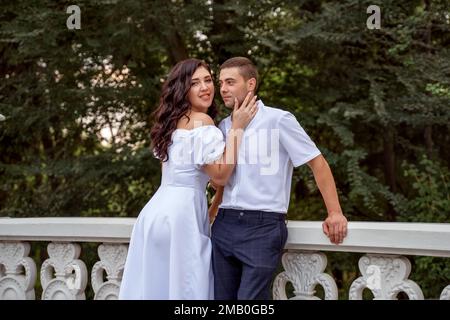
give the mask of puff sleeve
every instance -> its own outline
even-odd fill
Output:
[[[225,147],[225,143],[223,135],[220,129],[212,125],[196,128],[197,131],[195,135],[195,161],[197,165],[210,164],[219,159],[222,155],[224,151]]]

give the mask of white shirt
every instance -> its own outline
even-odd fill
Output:
[[[219,208],[228,208],[246,210],[256,210],[273,212],[286,213],[289,205],[293,168],[304,164],[321,154],[319,150],[292,114],[286,111],[266,106],[259,99],[257,113],[245,130],[242,142],[239,151],[238,163],[228,183],[224,189],[223,200]],[[231,115],[220,122],[219,127],[225,136],[231,127]]]

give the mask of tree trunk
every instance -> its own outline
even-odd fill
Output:
[[[171,29],[167,33],[163,35],[164,40],[163,40],[166,45],[166,50],[173,65],[180,61],[187,59],[189,56],[186,47],[182,38],[176,29]]]
[[[432,127],[433,126],[429,125],[425,127],[424,134],[425,142],[427,153],[428,158],[431,158],[433,150],[432,130]]]
[[[178,29],[178,24],[174,21],[174,17],[171,13],[171,10],[175,10],[177,9],[171,8],[172,4],[164,1],[164,2],[161,1],[154,18],[146,21],[146,29],[150,34],[154,34],[158,37],[165,48],[171,65],[188,58],[189,56],[186,46],[181,34]]]
[[[213,5],[214,18],[212,27],[207,36],[211,43],[212,49],[217,58],[217,62],[221,64],[226,60],[234,56],[241,55],[245,55],[245,53],[239,53],[229,50],[232,48],[238,48],[242,49],[242,45],[244,36],[242,32],[236,28],[233,17],[237,14],[231,10],[224,8],[225,2],[224,0],[216,0]]]
[[[384,170],[385,180],[390,189],[394,194],[397,190],[395,164],[394,136],[394,132],[392,128],[386,127],[383,134],[384,154]],[[396,221],[396,213],[394,209],[391,204],[388,204],[387,212],[386,213],[389,221]]]

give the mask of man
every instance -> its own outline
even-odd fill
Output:
[[[226,300],[270,299],[270,284],[281,257],[282,250],[287,239],[287,230],[285,219],[288,208],[293,168],[306,163],[311,168],[329,214],[323,224],[323,230],[333,243],[340,244],[347,233],[347,221],[341,210],[333,177],[328,164],[315,145],[291,113],[266,106],[259,99],[257,113],[244,132],[244,136],[239,152],[238,164],[228,184],[223,188],[218,188],[216,196],[210,212],[222,201],[212,228],[213,262],[215,294],[215,299]],[[249,59],[242,57],[234,57],[221,64],[219,77],[220,93],[226,107],[232,109],[236,98],[241,105],[249,91],[255,95],[259,82],[257,69]],[[225,136],[231,126],[231,115],[218,124]]]

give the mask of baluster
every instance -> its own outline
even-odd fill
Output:
[[[50,243],[47,248],[48,249],[49,259],[45,260],[41,269],[41,282],[43,287],[42,300],[85,300],[85,290],[87,283],[87,268],[83,261],[78,259],[81,249],[79,244],[71,243]]]
[[[103,244],[98,247],[98,254],[100,258],[100,261],[96,262],[92,269],[91,276],[92,286],[95,293],[94,300],[113,300],[118,299],[121,279],[128,249],[127,250],[127,245],[121,244]],[[106,272],[107,281],[104,281],[103,276],[103,272]]]
[[[34,287],[36,280],[36,265],[32,258],[28,257],[30,250],[30,244],[26,242],[0,242],[0,300],[35,300],[35,294]]]
[[[395,300],[399,292],[405,292],[408,296],[410,300],[423,300],[424,296],[419,286],[413,281],[408,279],[411,269],[411,263],[406,257],[394,255],[387,255],[369,254],[360,258],[359,262],[359,266],[362,276],[355,280],[350,287],[349,300],[361,300],[363,291],[366,287],[372,291],[375,300]]]
[[[273,286],[273,297],[277,300],[283,300],[287,299],[286,290],[287,281],[293,283],[295,297],[291,298],[294,300],[315,300],[319,299],[315,294],[314,288],[319,284],[324,288],[326,300],[336,300],[338,296],[337,286],[333,278],[329,275],[322,272],[325,270],[327,263],[326,255],[320,252],[315,252],[298,251],[294,252],[288,252],[283,255],[282,260],[282,264],[285,270],[276,276]]]
[[[448,286],[444,288],[440,296],[440,300],[450,300],[450,285],[448,285]]]

